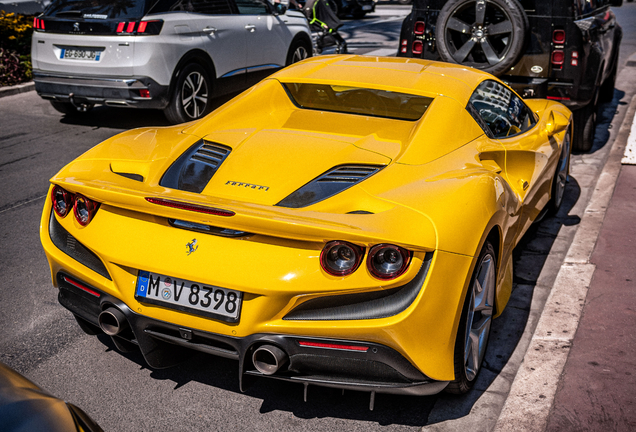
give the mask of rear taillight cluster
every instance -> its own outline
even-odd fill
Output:
[[[116,31],[117,34],[128,35],[134,34],[137,35],[156,35],[160,33],[163,24],[163,20],[154,20],[152,21],[134,21],[120,22],[117,24]]]
[[[37,17],[34,17],[33,26],[34,29],[41,30],[45,30],[45,21]]]
[[[423,39],[425,32],[426,27],[425,22],[421,21],[415,21],[413,29],[413,35],[423,37],[421,38],[415,38],[411,45],[411,50],[413,54],[422,54],[424,46]],[[408,53],[408,39],[402,39],[400,47],[400,53]]]
[[[553,32],[553,37],[552,42],[554,47],[551,56],[551,63],[553,70],[562,70],[566,60],[565,46],[566,38],[566,34],[565,30],[561,29],[555,29]],[[572,51],[571,56],[571,60],[570,62],[571,66],[578,66],[579,56],[578,51]]]
[[[387,280],[393,279],[403,274],[409,266],[411,259],[411,253],[405,249],[396,245],[386,244],[380,244],[372,247],[369,252],[367,258],[367,267],[369,271],[376,279]],[[341,241],[331,241],[325,245],[321,253],[320,260],[323,270],[329,274],[335,276],[347,276],[357,270],[364,257],[364,249],[352,243]]]
[[[61,218],[66,217],[72,210],[78,223],[82,226],[86,226],[90,223],[98,209],[100,204],[80,194],[72,194],[61,187],[56,185],[52,190],[51,196],[54,212]]]

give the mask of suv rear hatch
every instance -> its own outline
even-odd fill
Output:
[[[149,10],[157,0],[111,0],[107,2],[99,2],[88,0],[56,0],[49,5],[42,15],[34,20],[33,54],[33,67],[41,71],[52,72],[67,72],[90,75],[132,76],[135,41],[134,36],[138,34],[158,34],[161,29],[161,20],[140,26],[141,19]]]

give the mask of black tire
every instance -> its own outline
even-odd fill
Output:
[[[484,359],[489,337],[494,309],[494,299],[496,288],[496,263],[497,257],[492,244],[487,240],[479,255],[464,304],[456,338],[454,360],[455,380],[449,383],[444,391],[454,394],[465,394],[472,388],[478,377]],[[473,337],[477,334],[478,339],[477,352],[475,357],[475,346]],[[474,307],[476,302],[483,305],[477,312]]]
[[[171,123],[176,124],[190,121],[198,119],[204,116],[210,111],[211,103],[211,97],[213,93],[213,84],[206,70],[200,65],[196,63],[190,63],[181,70],[177,75],[175,84],[168,107],[163,110],[166,117]]]
[[[564,196],[569,174],[571,149],[571,143],[570,130],[568,126],[568,130],[565,135],[562,147],[551,188],[551,199],[548,205],[548,214],[552,216],[556,215],[563,201]]]
[[[613,98],[614,94],[615,84],[617,75],[618,51],[618,47],[616,50],[616,60],[615,58],[612,70],[609,75],[603,83],[599,91],[599,101],[604,103],[611,102]]]
[[[365,11],[357,11],[353,13],[352,16],[355,19],[362,19],[365,17],[366,13]]]
[[[529,27],[528,19],[522,6],[517,0],[488,0],[484,3],[473,0],[449,0],[442,8],[439,14],[435,31],[436,35],[438,51],[442,59],[447,62],[460,64],[482,70],[498,76],[513,67],[523,53],[526,41],[526,35]]]
[[[573,112],[574,118],[574,135],[572,145],[572,150],[579,152],[588,152],[592,147],[594,139],[596,124],[597,111],[595,103],[591,103],[586,106]]]
[[[296,39],[291,45],[288,52],[286,62],[286,67],[292,64],[305,59],[312,56],[312,48],[310,43],[305,40],[301,39]]]
[[[90,111],[94,106],[94,104],[82,104],[79,108],[69,102],[63,102],[55,101],[51,100],[50,102],[53,108],[59,112],[69,116],[81,115],[86,113]]]

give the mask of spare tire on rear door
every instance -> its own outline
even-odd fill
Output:
[[[472,67],[497,75],[504,73],[510,69],[518,60],[524,50],[526,36],[529,26],[527,17],[521,4],[516,0],[449,0],[442,8],[439,14],[436,25],[436,37],[439,54],[444,61],[461,64]]]

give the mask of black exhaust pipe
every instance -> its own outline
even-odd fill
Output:
[[[111,336],[115,336],[128,327],[128,323],[126,319],[124,314],[118,309],[113,307],[109,307],[109,308],[101,312],[98,318],[98,322],[100,327],[107,335]]]
[[[262,345],[254,351],[252,358],[253,364],[258,371],[265,375],[272,375],[278,371],[288,360],[288,355],[281,349],[273,345]]]

